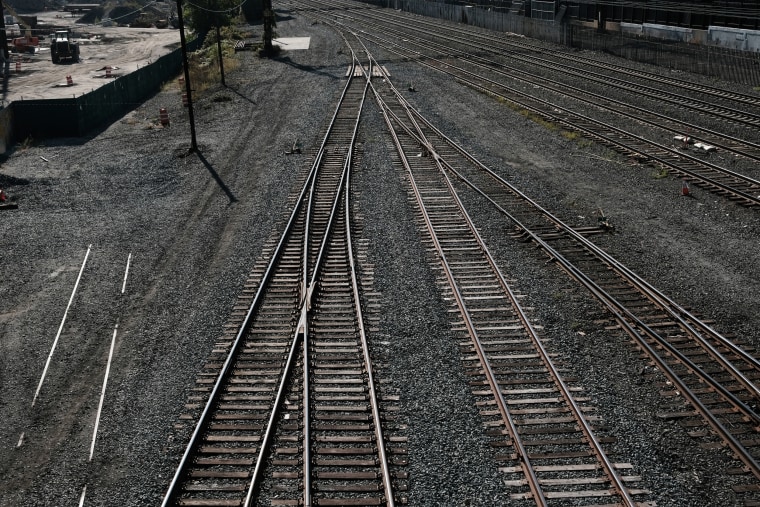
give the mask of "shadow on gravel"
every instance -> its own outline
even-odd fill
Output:
[[[196,150],[198,157],[210,173],[220,187],[225,193],[231,203],[237,202],[237,199],[234,195],[226,185],[212,166],[199,150]]]
[[[237,90],[229,86],[226,88],[236,94],[243,99],[255,105],[257,104],[256,101],[249,97],[245,95],[244,95]]]
[[[322,75],[328,77],[332,79],[336,79],[336,76],[332,73],[319,70],[316,68],[311,66],[299,64],[294,62],[288,56],[275,58],[273,60],[284,63],[302,71],[313,73],[318,75]]]

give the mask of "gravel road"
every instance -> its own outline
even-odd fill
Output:
[[[86,139],[65,139],[18,146],[0,168],[0,185],[20,205],[18,210],[0,212],[0,472],[0,506],[76,505],[85,493],[85,505],[158,506],[184,448],[185,421],[180,418],[201,364],[209,355],[245,281],[267,240],[278,237],[288,212],[287,197],[295,191],[335,105],[349,61],[341,39],[326,26],[284,9],[278,11],[277,33],[281,37],[311,36],[310,50],[287,51],[270,61],[242,51],[240,69],[227,76],[228,87],[216,86],[196,99],[198,153],[189,153],[189,124],[178,92],[169,87],[108,128]],[[680,195],[680,180],[657,177],[655,168],[634,164],[605,148],[564,138],[498,103],[411,63],[388,58],[385,64],[397,84],[414,83],[417,91],[407,97],[442,129],[545,206],[574,225],[593,225],[600,207],[615,225],[616,233],[594,238],[617,258],[678,301],[754,347],[760,344],[759,215],[695,188],[690,199]],[[440,291],[400,173],[376,108],[369,104],[361,129],[362,163],[354,183],[376,289],[381,295],[379,330],[370,337],[387,351],[385,372],[400,395],[401,415],[409,427],[409,506],[508,505],[508,493],[490,456]],[[568,375],[576,378],[615,437],[613,460],[631,463],[660,507],[741,505],[730,486],[745,479],[726,473],[735,464],[724,450],[702,449],[678,423],[656,416],[673,405],[638,353],[619,332],[605,329],[605,314],[589,296],[529,246],[511,241],[507,224],[473,196],[465,196],[492,249],[519,290]],[[114,351],[94,449],[92,443],[105,371],[114,335]],[[172,125],[161,129],[157,118],[160,107],[167,107]],[[303,154],[286,154],[296,141],[304,147]],[[32,404],[48,357],[50,361],[36,401]]]

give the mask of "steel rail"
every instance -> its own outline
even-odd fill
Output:
[[[367,88],[369,83],[366,81],[361,101],[360,101],[348,150],[343,163],[340,181],[336,190],[336,197],[332,204],[330,213],[320,246],[312,271],[311,277],[307,283],[307,293],[302,306],[302,313],[299,330],[303,337],[303,358],[304,364],[303,387],[303,419],[304,443],[303,447],[304,485],[303,489],[304,497],[303,503],[305,507],[310,507],[312,503],[311,480],[311,446],[310,427],[311,423],[310,410],[310,396],[311,388],[309,378],[309,328],[308,324],[312,306],[312,299],[317,286],[317,282],[330,240],[337,217],[341,194],[346,192],[346,184],[352,164],[352,156]],[[353,61],[352,69],[356,68],[358,60],[353,50],[351,50]]]
[[[736,144],[743,145],[756,151],[760,150],[760,144],[742,140],[735,137],[726,135],[691,124],[670,118],[665,117],[655,112],[648,112],[650,114],[669,122],[679,124],[689,132],[689,137],[693,139],[702,141],[716,146],[726,151],[740,155],[751,160],[760,160],[760,155],[756,155],[741,149],[741,147],[733,147],[712,139],[701,138],[692,134],[695,131],[700,131],[706,134],[715,136]],[[668,130],[674,133],[683,134],[683,132],[674,127],[668,127],[663,125],[659,125],[649,120],[637,117],[625,112],[602,106],[579,97],[575,95],[574,99],[590,104],[596,108],[602,107],[639,122],[651,125]],[[476,37],[465,40],[443,36],[438,32],[426,32],[435,38],[449,40],[469,46],[479,47],[471,41]],[[634,105],[628,105],[620,101],[616,101],[591,92],[583,91],[583,93],[605,100],[616,103],[621,107],[627,107],[632,108],[641,112],[645,110]],[[480,58],[481,60],[486,61],[489,69],[499,73],[492,67],[495,65],[501,66],[514,72],[531,75],[525,71],[496,62]],[[374,14],[368,9],[362,11],[360,15],[372,20],[375,20],[378,24],[385,23],[386,31],[388,20],[384,17],[382,18]],[[749,179],[745,176],[727,169],[722,169],[719,171],[731,175],[737,179],[749,181],[749,184],[757,186],[759,182]],[[425,41],[422,45],[429,47],[433,45],[449,50],[454,48],[440,44],[436,44],[429,39],[419,39]],[[553,65],[572,69],[572,68],[560,63],[553,62],[549,60],[540,59],[543,63],[544,67],[549,68]],[[556,84],[563,85],[555,81],[542,78],[542,82],[541,86],[553,90],[558,93],[565,94],[567,93],[542,84],[545,80]],[[653,91],[650,95],[655,96],[656,93],[672,96],[677,96],[672,93],[651,88],[646,88]],[[608,77],[601,75],[597,75],[600,76],[596,81],[606,86],[610,86]],[[395,33],[407,41],[415,36],[404,32],[396,31]],[[533,60],[526,60],[526,58],[519,55],[513,55],[513,58],[533,64]],[[490,38],[485,41],[491,51],[498,54],[498,50],[494,50],[492,46],[493,42]],[[712,94],[723,99],[727,98],[723,92],[719,90]],[[684,99],[699,102],[708,107],[723,107],[721,106],[713,106],[697,99]],[[583,78],[587,78],[588,72],[584,70],[579,73],[574,71],[573,72]],[[760,98],[755,98],[748,96],[742,96],[752,101],[752,103],[760,103]],[[410,28],[403,22],[398,22],[392,26],[396,27]],[[685,105],[682,101],[678,101],[663,99],[677,104],[681,107]],[[420,28],[417,24],[413,29],[415,34],[420,34]],[[477,37],[477,33],[473,31],[464,32],[460,31]],[[744,111],[729,109],[734,113],[743,114]],[[723,114],[723,117],[732,120],[736,120],[729,115]],[[350,18],[348,14],[343,13],[344,17],[355,20],[360,18]],[[449,27],[451,31],[457,32],[458,30],[454,27]],[[693,109],[699,112],[706,112],[697,108]],[[698,91],[708,94],[708,92],[703,89]],[[643,76],[646,80],[652,77]],[[456,51],[466,54],[463,51],[457,50]],[[623,83],[627,83],[622,80],[617,80]],[[400,20],[400,15],[395,17]],[[440,28],[440,24],[434,26]],[[572,56],[567,59],[573,60]],[[513,74],[508,76],[514,78]],[[694,91],[692,87],[687,88]],[[353,9],[351,12],[356,13]],[[422,22],[423,25],[427,23]],[[548,50],[545,52],[552,52]],[[482,39],[486,38],[481,36]]]
[[[576,87],[570,87],[558,81],[542,77],[540,81],[540,86],[596,108],[606,109],[627,118],[678,134],[682,134],[685,130],[691,132],[689,137],[716,145],[725,151],[738,154],[751,160],[760,161],[760,154],[748,153],[712,140],[703,138],[693,135],[693,131],[700,131],[753,149],[760,152],[760,144],[744,140],[672,118],[654,111],[649,111],[633,104],[627,104],[621,101]],[[505,64],[467,53],[461,50],[426,39],[417,38],[417,45],[454,51],[464,57],[482,62],[474,64],[500,75],[532,84],[537,84],[530,80],[531,73]],[[595,98],[609,102],[621,107],[629,108],[640,113],[647,114],[663,120],[681,125],[684,130],[678,130],[673,127],[668,127],[626,112],[603,106],[577,95],[570,95],[566,92],[568,88]],[[760,186],[760,181],[751,178],[726,168],[713,169],[730,175],[751,185]],[[439,34],[431,34],[440,39],[449,40],[480,48],[471,42],[447,37],[443,37]],[[414,35],[403,32],[392,32],[399,36],[405,37],[404,41],[413,43]],[[388,40],[376,35],[372,35],[365,31],[367,36],[390,43]],[[529,79],[517,77],[512,73],[527,75]],[[580,77],[587,78],[587,73],[575,72]],[[509,73],[503,70],[496,70],[496,66],[507,69]],[[609,82],[599,79],[605,86],[609,86]],[[514,57],[519,60],[528,61],[518,55]],[[545,83],[552,83],[559,88],[549,86]],[[668,92],[661,92],[670,95],[674,95]],[[695,108],[698,112],[705,112],[700,110]],[[416,29],[415,34],[420,32]],[[683,106],[682,102],[677,105]]]
[[[309,356],[308,352],[309,342],[309,316],[311,312],[313,295],[316,287],[316,279],[320,271],[324,253],[330,237],[336,214],[336,209],[346,176],[346,165],[344,160],[343,169],[333,202],[325,230],[322,236],[316,259],[309,274],[310,229],[311,217],[315,200],[316,184],[311,187],[310,198],[310,204],[307,210],[306,229],[303,246],[304,254],[303,258],[301,315],[297,328],[297,336],[300,337],[303,348],[302,352],[303,364],[302,394],[303,446],[303,506],[311,507],[312,503],[311,494],[311,462],[310,409]],[[356,67],[357,63],[356,55],[352,52],[352,72],[348,79],[340,104],[347,95],[349,87],[353,84],[353,71]],[[349,150],[353,150],[353,138]],[[361,106],[356,119],[361,115]],[[336,108],[336,116],[340,107]]]
[[[470,184],[468,180],[454,170],[455,175],[471,188],[488,200],[520,227],[538,245],[553,259],[558,262],[569,274],[583,283],[581,279],[587,280],[597,288],[594,294],[604,293],[609,299],[614,301],[619,313],[626,316],[640,328],[644,330],[647,335],[666,349],[692,372],[721,393],[724,397],[747,417],[753,420],[760,425],[760,415],[740,400],[730,391],[711,376],[704,373],[702,369],[645,323],[612,296],[607,293],[595,282],[544,240],[540,236],[511,215],[488,196],[485,192]],[[717,361],[743,384],[753,393],[758,390],[755,386],[717,351],[715,351]],[[619,315],[614,310],[612,315]],[[715,349],[707,344],[710,349]]]
[[[237,332],[224,363],[182,456],[162,502],[162,507],[168,507],[180,493],[179,486],[188,464],[191,456],[198,444],[202,433],[207,425],[214,406],[231,371],[232,364],[253,322],[253,317],[258,310],[267,288],[274,273],[275,267],[285,249],[285,245],[292,232],[297,221],[297,217],[309,189],[314,183],[317,173],[325,152],[325,147],[337,117],[338,108],[336,108],[326,133],[316,155],[305,182],[300,192],[284,230],[268,264],[256,293]],[[246,500],[246,507],[250,506],[250,497],[261,467],[265,447],[262,442],[261,448]],[[342,102],[351,79],[349,79],[340,98]],[[278,405],[275,405],[271,419],[273,420]],[[267,439],[272,437],[267,429]]]
[[[643,348],[647,349],[650,356],[671,379],[677,385],[681,387],[681,391],[688,398],[694,407],[701,407],[703,415],[718,434],[723,434],[724,438],[734,450],[740,458],[752,469],[756,470],[757,468],[753,458],[748,453],[744,454],[747,451],[737,442],[733,438],[723,427],[701,403],[686,386],[686,385],[680,382],[680,378],[664,363],[646,341],[642,340],[638,332],[623,318],[621,314],[614,312],[614,308],[609,308],[616,316],[628,333],[639,341]]]
[[[456,193],[450,180],[441,166],[442,161],[430,143],[425,140],[422,131],[418,130],[423,146],[428,149],[445,181],[449,191],[471,233],[497,279],[502,290],[507,296],[519,319],[547,369],[585,436],[590,447],[611,483],[626,505],[631,506],[636,505],[611,462],[602,449],[601,445],[571,394],[569,388],[562,379],[528,318],[495,262],[493,258]],[[493,389],[500,390],[494,373],[456,280],[446,259],[446,255],[437,237],[416,184],[413,173],[399,142],[394,140],[400,155],[403,159],[420,208],[454,294],[478,355]],[[539,485],[537,477],[534,472],[525,475],[531,482],[530,487],[538,504],[545,505],[546,501]],[[525,451],[510,415],[505,419],[508,410],[505,405],[499,408],[503,419],[514,432],[511,431],[515,445]],[[376,100],[382,109],[387,122],[392,117],[398,120],[384,101],[377,90],[373,88]],[[386,81],[397,97],[401,97],[386,75]],[[529,467],[529,462],[526,454],[521,460]],[[411,122],[417,124],[412,115],[408,112]],[[399,100],[400,104],[406,109],[405,101]],[[390,129],[396,136],[391,124]]]
[[[621,311],[625,313],[639,325],[651,332],[651,337],[660,343],[699,376],[719,391],[748,417],[755,420],[760,424],[760,415],[745,404],[723,386],[715,382],[711,377],[700,374],[702,370],[687,357],[644,323],[630,311],[622,307]],[[673,318],[679,321],[684,329],[692,332],[704,349],[726,370],[756,398],[760,399],[758,387],[698,333],[678,314],[670,307],[661,305],[663,310]],[[493,200],[489,195],[471,182],[451,165],[443,161],[443,166],[468,186],[485,198],[501,212],[507,216],[515,225],[526,233],[554,259],[565,259],[562,255],[547,243],[537,234]],[[602,250],[544,210],[542,210],[556,225],[575,237],[591,248],[593,253]],[[721,343],[736,351],[752,366],[759,365],[758,361],[722,336]],[[407,128],[409,135],[416,137],[419,143],[425,144],[426,140],[416,135]],[[650,286],[656,294],[660,293],[648,284],[642,286],[639,290],[644,291]],[[518,194],[533,206],[539,206],[522,194]],[[608,255],[604,255],[614,263],[613,268],[617,265],[623,266]],[[712,331],[713,336],[721,336],[717,333]],[[636,282],[628,281],[638,288]],[[624,274],[619,273],[625,279],[629,278]],[[450,139],[451,146],[457,146]],[[638,277],[634,275],[635,279],[644,281]],[[568,265],[572,265],[569,261],[565,260]],[[427,148],[435,152],[431,146]],[[696,317],[691,317],[697,322]]]
[[[625,330],[642,348],[663,373],[677,386],[678,390],[699,412],[720,438],[729,445],[736,455],[756,477],[760,478],[760,465],[741,443],[710,411],[684,382],[649,344],[628,320],[629,319],[648,336],[657,341],[658,337],[657,333],[630,313],[624,306],[617,301],[560,254],[542,240],[538,234],[532,232],[515,218],[511,217],[526,233],[569,273],[587,288],[612,314]],[[679,351],[666,342],[658,342],[680,360],[688,369],[708,383],[748,417],[760,424],[760,417],[710,376],[700,374],[701,369]],[[504,209],[504,214],[510,214]]]
[[[580,407],[572,396],[569,388],[560,375],[538,335],[513,291],[508,285],[503,274],[501,273],[481,236],[476,230],[472,221],[457,194],[450,179],[444,170],[442,158],[433,150],[436,162],[440,171],[445,178],[447,185],[460,210],[466,218],[471,230],[493,270],[496,274],[503,291],[507,294],[534,346],[539,353],[542,361],[558,387],[563,398],[570,408],[580,428],[610,481],[623,500],[624,505],[631,507],[636,505],[618,473],[602,448],[601,443],[594,434]],[[428,144],[428,149],[433,149],[432,145]]]
[[[504,276],[497,266],[493,257],[475,227],[444,168],[444,162],[429,142],[425,142],[425,146],[434,158],[439,170],[445,179],[447,186],[459,209],[465,218],[471,232],[475,238],[495,274],[502,289],[507,295],[523,326],[540,356],[542,361],[558,387],[563,398],[568,405],[582,431],[585,435],[590,446],[608,477],[618,493],[624,499],[624,504],[632,507],[636,505],[612,463],[602,449],[601,444],[594,434],[580,407],[573,398],[567,385],[563,380],[534,328],[512,290],[508,285]]]
[[[640,78],[657,83],[670,85],[722,99],[741,103],[745,105],[760,105],[760,97],[730,91],[715,87],[696,84],[674,78],[659,76],[655,74],[595,60],[541,46],[530,44],[524,41],[505,37],[500,32],[494,31],[483,32],[477,30],[473,27],[463,27],[459,24],[431,21],[423,17],[415,18],[413,26],[409,24],[409,18],[394,12],[383,11],[381,15],[375,15],[370,8],[360,10],[352,9],[351,13],[357,13],[381,23],[390,23],[419,32],[421,26],[430,27],[432,35],[439,35],[441,28],[445,28],[447,33],[457,33],[467,38],[464,42],[471,45],[474,39],[482,40],[486,44],[491,45],[496,41],[502,44],[497,53],[502,55],[501,49],[509,51],[513,48],[532,51],[541,54],[549,54],[561,59],[579,62],[586,67],[590,66],[610,70],[633,77]],[[343,3],[348,7],[353,7],[353,4]],[[551,66],[552,60],[544,60]],[[517,52],[513,51],[509,55],[513,55]]]
[[[760,363],[746,352],[708,326],[703,323],[697,318],[668,298],[606,253],[584,237],[576,232],[571,228],[560,222],[545,210],[532,201],[528,200],[548,218],[566,230],[577,240],[584,243],[590,249],[595,249],[600,256],[606,257],[606,261],[612,265],[618,265],[620,270],[628,272],[625,276],[631,277],[637,280],[636,285],[641,287],[653,301],[659,301],[670,308],[673,313],[673,317],[680,321],[694,333],[697,334],[680,315],[684,315],[695,322],[700,327],[709,334],[713,335],[715,339],[723,344],[742,357],[755,368],[760,368]],[[507,185],[517,194],[524,198],[528,198],[497,175],[474,159],[470,154],[450,140],[447,141],[463,154],[488,171],[494,177],[500,180],[503,184]],[[748,183],[760,186],[760,181],[755,180],[726,169],[714,166],[714,169],[743,180]],[[439,131],[415,110],[415,113],[424,121],[428,124],[429,128],[436,130],[441,137],[449,139]],[[744,382],[750,390],[755,392],[757,397],[760,393],[754,385],[745,380]],[[391,44],[399,45],[380,37],[374,36],[375,38]],[[701,163],[702,161],[693,157],[690,157],[693,161]],[[660,148],[666,149],[668,148],[657,145]],[[371,35],[363,31],[364,35]],[[760,149],[760,144],[756,146]],[[654,112],[650,114],[659,114]]]
[[[535,57],[528,58],[512,53],[511,58],[524,63],[549,69],[553,71],[560,70],[580,78],[607,86],[613,86],[620,89],[640,94],[646,97],[652,98],[703,113],[707,110],[715,116],[732,121],[739,121],[743,124],[749,124],[755,126],[760,126],[760,116],[737,109],[717,105],[698,99],[687,98],[673,93],[643,85],[632,84],[625,80],[588,71],[578,70],[572,66]],[[469,46],[480,47],[467,40],[441,36],[437,34],[432,34],[440,38]],[[455,49],[444,45],[443,47],[450,50]],[[739,116],[747,119],[738,120]]]
[[[722,394],[724,398],[750,418],[760,424],[760,416],[738,399],[722,385],[709,376],[700,373],[701,369],[679,351],[667,342],[660,339],[658,334],[629,311],[554,249],[505,210],[502,211],[512,220],[570,274],[586,287],[607,308],[626,331],[647,353],[647,354],[667,376],[684,396],[702,415],[705,420],[714,430],[732,449],[740,459],[756,477],[760,478],[760,465],[741,443],[733,435],[707,408],[676,373],[664,361],[651,345],[646,342],[629,321],[634,322],[636,327],[643,330],[645,334],[665,347],[671,355],[675,356],[690,370]],[[486,194],[480,194],[487,198]]]
[[[341,183],[336,191],[332,206],[333,211],[329,217],[327,226],[321,237],[320,250],[312,270],[312,275],[309,279],[309,266],[308,262],[309,252],[311,215],[315,201],[316,185],[316,175],[311,186],[303,247],[302,293],[301,308],[301,314],[293,342],[292,356],[299,340],[303,347],[304,375],[304,386],[303,415],[305,423],[310,419],[309,405],[308,374],[309,369],[308,344],[308,319],[311,309],[311,299],[313,294],[314,282],[321,264],[323,247],[328,241],[334,218],[336,205],[339,199]],[[311,507],[310,441],[309,430],[309,424],[303,424],[305,446],[304,444],[303,504]],[[260,452],[251,481],[244,507],[250,507],[254,491],[263,471],[265,454]],[[332,133],[338,113],[348,94],[348,90],[353,83],[351,75],[344,88],[324,139],[320,151],[323,152]],[[275,410],[271,415],[266,434],[262,442],[262,449],[268,449],[274,433]],[[278,393],[283,395],[278,397],[275,406],[280,408],[284,395],[285,383],[283,379]],[[352,55],[352,69],[356,68],[356,57]],[[321,165],[322,156],[319,160]]]
[[[555,112],[549,112],[514,98],[503,95],[474,82],[469,81],[446,70],[435,66],[420,59],[417,63],[430,68],[448,74],[475,88],[514,103],[524,108],[585,133],[589,136],[600,139],[612,145],[618,146],[623,150],[641,155],[675,171],[679,173],[688,175],[711,186],[737,196],[746,201],[748,205],[760,205],[760,196],[755,196],[722,183],[690,169],[677,165],[649,152],[642,151],[634,146],[627,145],[604,134],[557,116]],[[622,135],[673,154],[679,158],[685,158],[694,163],[705,166],[714,171],[726,173],[724,169],[691,156],[681,153],[608,124],[574,112],[545,100],[534,97],[526,93],[444,62],[426,56],[427,60],[439,62],[442,67],[454,68],[466,75],[473,77],[543,105],[548,109],[563,112]],[[425,56],[415,51],[408,51],[414,54]],[[393,45],[401,47],[398,43],[388,42]],[[385,48],[395,53],[392,49]]]
[[[633,104],[629,104],[620,100],[574,86],[570,86],[559,81],[542,76],[538,77],[525,70],[482,57],[477,55],[452,48],[423,39],[417,45],[427,47],[436,46],[440,48],[453,50],[460,54],[460,57],[481,68],[510,79],[514,79],[532,85],[536,85],[590,106],[594,108],[602,109],[635,121],[676,134],[682,134],[688,131],[690,138],[712,144],[724,151],[737,154],[751,160],[760,161],[760,143],[745,140],[694,124],[683,121]],[[632,110],[642,115],[648,115],[664,122],[675,124],[675,126],[663,125],[652,120],[581,97],[580,93],[619,107]],[[721,168],[720,171],[750,184],[760,186],[760,181],[726,168]],[[699,132],[755,150],[756,154],[732,147],[715,140],[693,133]],[[378,36],[372,35],[379,40],[388,41]],[[407,35],[405,41],[410,41],[411,35]],[[576,93],[570,96],[568,89]],[[518,77],[517,73],[527,77]]]
[[[382,422],[380,416],[378,398],[374,377],[366,330],[361,309],[358,278],[353,251],[353,244],[350,223],[350,171],[347,178],[344,207],[345,207],[347,230],[346,238],[351,277],[352,290],[356,312],[357,324],[361,341],[370,399],[372,403],[372,412],[376,439],[378,443],[378,452],[381,465],[387,507],[395,507],[395,500],[392,489],[389,463],[385,448],[385,440],[382,429]],[[370,87],[373,70],[376,62],[362,42],[355,33],[351,32],[357,39],[364,49],[370,61],[369,72],[362,67],[367,83],[365,94]],[[377,65],[379,69],[383,67]]]
[[[530,459],[527,450],[519,437],[517,427],[507,407],[506,401],[495,379],[494,372],[482,348],[475,345],[476,351],[486,373],[486,377],[495,399],[495,403],[510,434],[518,455],[521,468],[528,479],[533,498],[538,506],[546,505],[547,501],[538,485],[538,479],[533,468],[530,464]],[[403,154],[403,149],[399,140],[393,131],[392,125],[385,109],[381,107],[384,117],[392,136],[394,144],[400,155],[401,161],[410,177],[410,184],[420,207],[423,218],[439,257],[450,286],[456,295],[456,302],[468,330],[469,336],[478,336],[471,318],[464,307],[461,294],[454,280],[434,231],[430,218],[426,213],[421,203],[422,199],[420,192],[411,176],[412,170],[407,159]]]
[[[591,241],[545,209],[477,159],[438,129],[418,111],[410,106],[409,108],[422,123],[462,156],[536,210],[539,214],[552,223],[619,274],[647,297],[680,323],[684,329],[689,331],[700,339],[705,348],[711,350],[714,357],[733,373],[736,379],[740,381],[756,398],[760,399],[760,389],[708,343],[704,339],[691,325],[694,324],[739,357],[756,371],[760,371],[760,361],[693,315]],[[476,186],[449,164],[449,170],[474,190],[478,191]],[[400,93],[399,100],[404,100]],[[521,223],[519,228],[526,228]]]
[[[563,222],[482,163],[442,132],[410,105],[409,108],[423,124],[478,168],[490,176],[516,196],[530,205],[540,214],[606,264],[654,303],[658,305],[673,318],[678,321],[685,330],[689,331],[699,339],[703,346],[751,392],[755,398],[760,399],[760,389],[734,366],[693,328],[692,324],[697,325],[704,332],[734,353],[756,371],[760,371],[760,361],[693,315],[584,236]],[[466,184],[478,192],[483,192],[454,168],[447,164],[448,169]],[[519,223],[520,228],[524,230],[525,226]],[[404,100],[399,93],[400,100]],[[507,214],[511,221],[511,216]]]

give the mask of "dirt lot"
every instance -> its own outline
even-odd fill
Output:
[[[48,37],[41,41],[39,51],[32,55],[22,54],[20,72],[15,71],[16,54],[9,66],[9,78],[3,84],[2,99],[6,104],[14,100],[57,98],[85,94],[108,81],[104,67],[111,66],[113,79],[148,64],[179,46],[180,40],[179,31],[171,29],[112,27],[77,24],[75,18],[56,12],[37,12],[38,22],[50,25],[71,27],[80,46],[80,62],[53,64],[51,60]],[[74,85],[66,86],[66,75],[71,75]]]

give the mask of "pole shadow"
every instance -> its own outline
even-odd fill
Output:
[[[239,200],[236,197],[226,185],[210,163],[208,161],[201,152],[200,150],[195,150],[198,157],[217,183],[227,196],[231,205]]]

